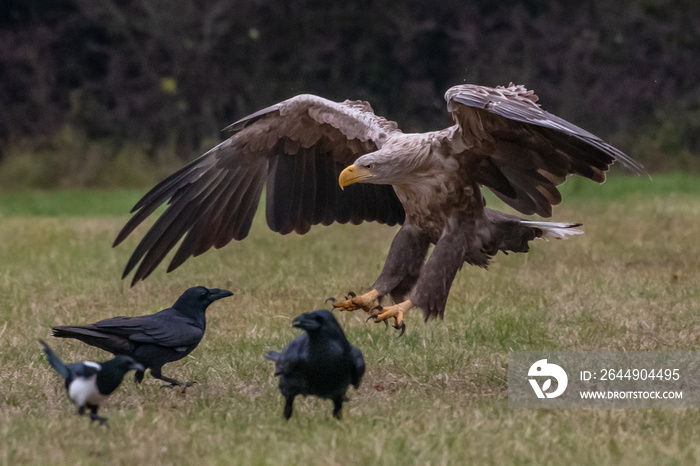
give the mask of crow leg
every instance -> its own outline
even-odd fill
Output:
[[[136,371],[134,375],[134,381],[139,384],[141,383],[145,375],[145,371]]]
[[[286,398],[284,410],[284,416],[287,420],[291,418],[293,411],[294,396],[287,396]]]
[[[333,412],[333,416],[337,419],[341,419],[341,414],[344,397],[342,396],[333,399],[334,408]]]
[[[162,375],[160,367],[152,367],[150,370],[152,376],[157,379],[161,380],[168,383],[167,385],[163,385],[163,387],[168,387],[172,388],[173,387],[184,386],[183,388],[191,387],[196,382],[181,382],[175,379]]]

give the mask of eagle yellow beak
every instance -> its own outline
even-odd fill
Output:
[[[343,170],[340,174],[339,179],[339,184],[342,190],[346,186],[353,184],[373,176],[369,169],[361,166],[350,165]]]

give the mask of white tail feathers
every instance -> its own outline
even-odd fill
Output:
[[[574,228],[582,225],[578,223],[542,222],[521,220],[521,224],[541,229],[543,233],[541,238],[548,239],[568,239],[569,236],[584,234],[583,230]]]

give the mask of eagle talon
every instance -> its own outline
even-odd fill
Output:
[[[400,332],[399,337],[403,336],[405,332],[406,326],[403,320],[400,324],[395,324],[393,328],[400,329]]]
[[[374,319],[376,323],[376,321],[378,314],[372,314],[374,315],[370,315],[366,320],[366,322],[373,319]],[[385,319],[383,322],[385,323],[385,327],[388,328],[388,324]]]
[[[327,298],[324,302],[324,304],[329,302],[330,301],[331,303],[335,303],[337,301],[334,297],[331,297]]]
[[[374,318],[375,322],[377,321],[377,317],[382,313],[384,308],[380,305],[377,305],[370,309],[369,312],[371,314],[370,318]],[[388,328],[388,324],[386,320],[384,320],[385,328],[386,329]]]
[[[412,301],[408,300],[401,303],[386,307],[376,306],[370,310],[375,322],[383,322],[388,325],[387,320],[393,318],[394,320],[393,328],[400,330],[399,338],[405,333],[406,326],[404,320],[404,313],[413,307]],[[376,315],[374,312],[375,310],[379,312]]]
[[[361,309],[368,313],[378,296],[378,293],[375,289],[369,292],[359,296],[350,290],[346,296],[344,301],[338,301],[332,300],[333,308],[343,311],[353,311]]]

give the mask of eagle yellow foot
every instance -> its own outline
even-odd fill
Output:
[[[344,301],[337,301],[333,298],[329,298],[328,300],[332,301],[333,307],[341,311],[354,311],[360,309],[364,310],[365,312],[369,312],[374,306],[374,304],[378,297],[378,293],[376,289],[359,296],[352,292],[349,292]]]
[[[376,322],[384,322],[386,323],[387,319],[394,318],[394,328],[401,330],[399,337],[405,333],[404,313],[414,307],[410,299],[401,303],[386,307],[378,306],[374,307],[370,312],[371,316],[367,319],[372,319]]]

